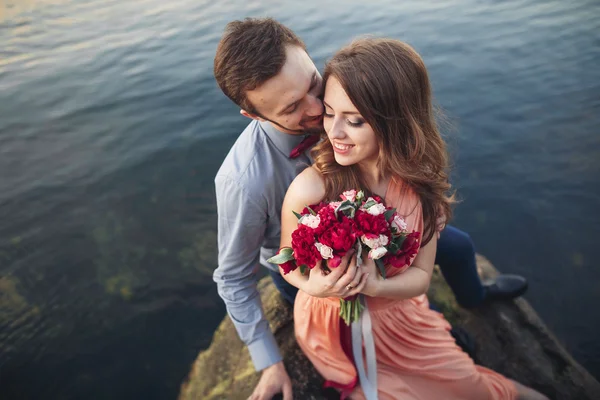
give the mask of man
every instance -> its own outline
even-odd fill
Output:
[[[218,213],[218,232],[219,264],[214,273],[214,279],[240,337],[247,345],[255,367],[263,374],[250,399],[268,399],[282,391],[286,400],[292,399],[291,384],[272,333],[265,318],[256,285],[259,265],[266,267],[282,295],[292,304],[297,290],[282,278],[277,267],[266,262],[279,249],[281,207],[287,188],[296,175],[311,163],[307,150],[322,131],[322,80],[303,43],[291,30],[271,19],[248,19],[229,23],[218,46],[214,66],[215,77],[222,91],[241,108],[241,114],[253,120],[235,142],[215,178]],[[525,292],[528,283],[521,277],[504,275],[485,287],[480,281],[476,269],[473,244],[467,234],[449,226],[440,233],[436,260],[459,303],[465,307],[473,307],[498,298],[513,298]],[[352,278],[344,268],[338,268],[326,276],[311,271],[309,281],[321,290],[322,297],[339,297]]]

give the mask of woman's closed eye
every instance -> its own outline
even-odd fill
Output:
[[[360,127],[364,124],[364,120],[360,118],[359,118],[355,120],[347,119],[345,121],[346,124],[352,127]],[[323,116],[325,118],[333,118],[335,114],[331,114],[326,111],[324,111]]]
[[[354,127],[360,127],[363,125],[365,121],[361,119],[357,119],[356,121],[353,121],[349,119],[346,119],[346,122],[349,126]]]

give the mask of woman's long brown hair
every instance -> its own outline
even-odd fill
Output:
[[[423,246],[430,241],[437,229],[436,218],[444,214],[449,221],[452,213],[451,206],[454,200],[448,179],[448,157],[445,144],[437,128],[428,73],[423,61],[413,48],[399,40],[366,38],[358,40],[337,52],[327,64],[324,73],[324,82],[334,76],[340,83],[358,111],[374,130],[379,144],[378,166],[382,176],[397,179],[411,187],[420,198],[424,219]],[[330,140],[322,140],[313,150],[314,165],[324,176],[327,200],[334,200],[344,191],[353,188],[369,188],[360,173],[357,165],[341,166],[335,161],[333,148]]]

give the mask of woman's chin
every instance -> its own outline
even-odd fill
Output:
[[[336,153],[333,154],[335,154],[334,156],[335,160],[339,165],[344,166],[349,166],[355,164],[355,161],[351,158],[340,155]]]

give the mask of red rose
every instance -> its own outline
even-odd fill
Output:
[[[288,274],[288,273],[293,271],[298,268],[297,267],[296,264],[294,260],[291,260],[284,263],[279,265],[279,266],[283,271],[284,275]]]
[[[420,245],[420,233],[414,231],[405,237],[402,247],[396,254],[388,254],[384,259],[384,263],[388,264],[396,268],[401,268],[405,266],[410,265],[414,256],[418,253]]]
[[[292,246],[297,265],[305,265],[310,268],[314,268],[316,264],[321,258],[320,254],[315,245],[314,230],[304,225],[300,224],[296,230],[292,234]]]
[[[348,251],[353,247],[356,240],[356,230],[352,220],[344,216],[340,222],[334,224],[319,237],[320,242],[332,248],[335,255],[342,257]]]
[[[326,208],[328,205],[328,203],[322,202],[318,203],[320,204],[314,204],[309,206],[315,213],[319,213],[319,212],[322,208]],[[308,208],[309,207],[306,207],[302,210],[301,215],[305,215],[312,214]]]
[[[330,259],[328,261],[328,267],[335,268],[337,268],[341,263],[341,257],[336,255],[335,255]]]
[[[374,216],[363,210],[358,210],[355,217],[356,224],[361,235],[369,233],[378,235],[381,234],[386,234],[389,238],[391,233],[389,225],[385,218],[384,214]]]
[[[330,207],[323,207],[318,211],[318,215],[320,219],[319,226],[315,230],[315,234],[318,236],[323,234],[327,230],[333,226],[338,223],[338,221],[335,215],[335,211]]]

